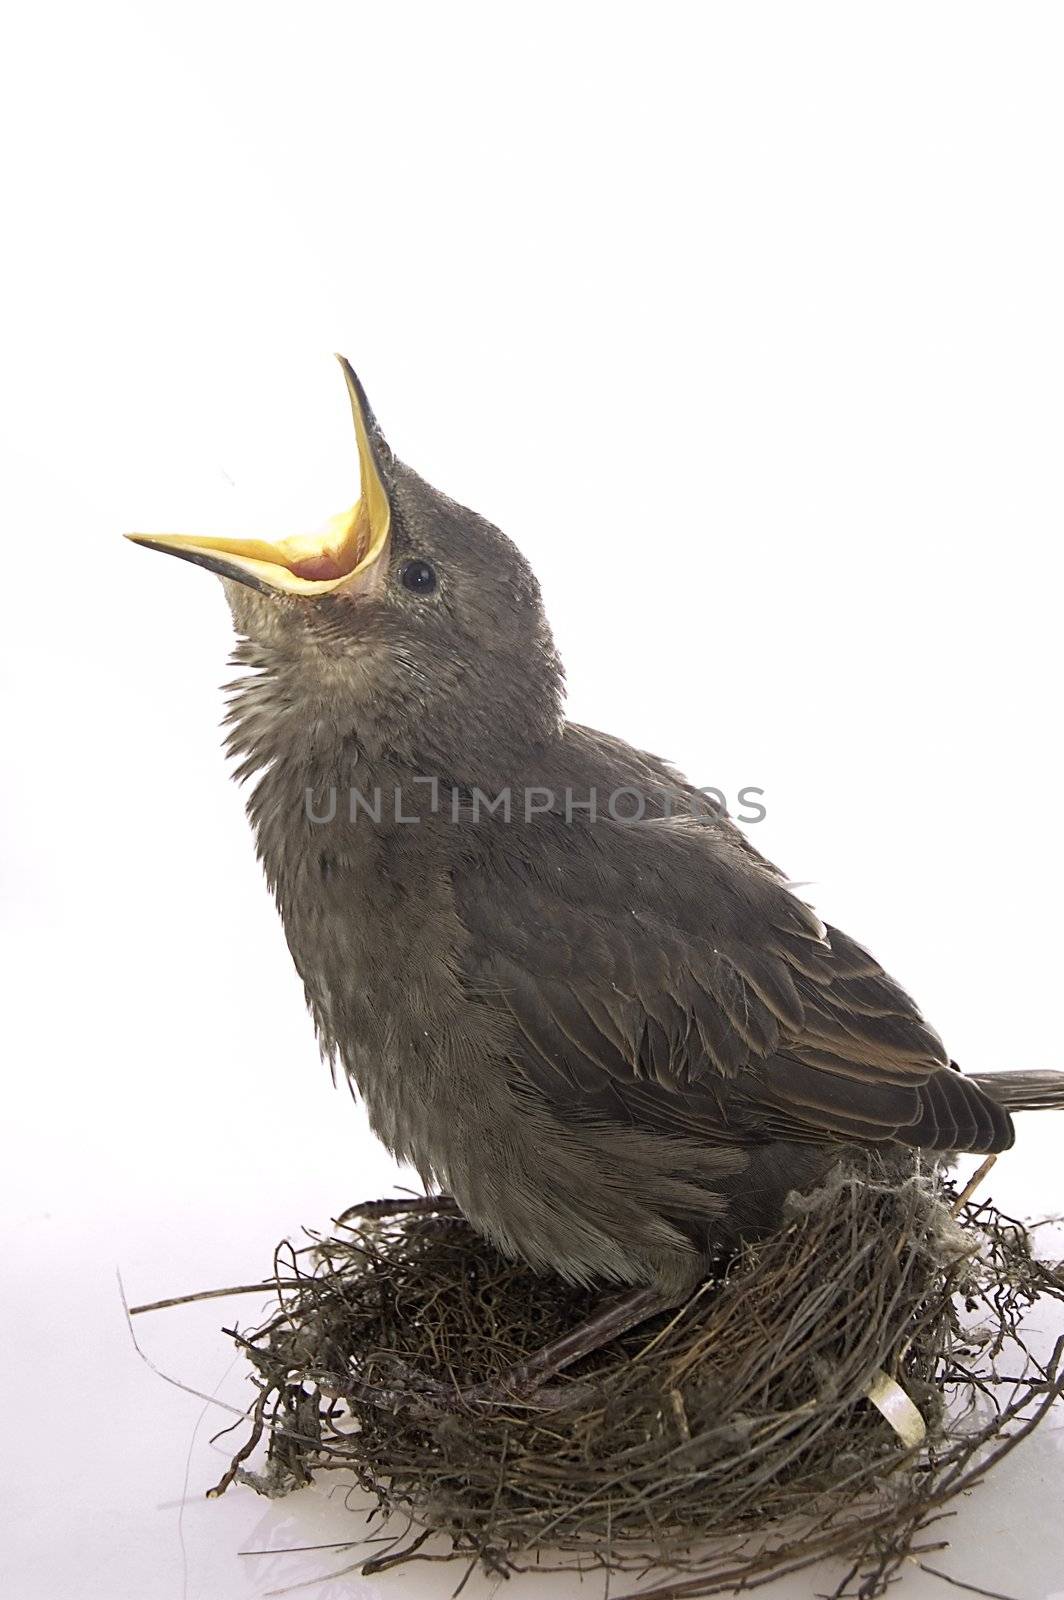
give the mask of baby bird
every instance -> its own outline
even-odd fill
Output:
[[[574,1281],[626,1285],[628,1292],[511,1375],[510,1393],[525,1391],[637,1320],[690,1294],[721,1250],[776,1224],[787,1192],[816,1183],[847,1145],[995,1153],[1013,1142],[1012,1110],[1064,1104],[1064,1073],[963,1076],[913,1002],[860,944],[818,918],[736,828],[663,760],[563,717],[563,674],[532,571],[514,545],[490,523],[436,491],[392,455],[352,368],[344,360],[362,478],[359,502],[316,537],[266,541],[134,534],[134,540],[220,574],[238,635],[235,659],[248,671],[230,688],[229,742],[240,778],[253,780],[247,811],[323,1049],[355,1082],[376,1134],[503,1252]]]

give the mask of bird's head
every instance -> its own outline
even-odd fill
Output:
[[[331,519],[320,534],[267,541],[181,535],[130,534],[134,542],[180,557],[221,576],[239,637],[238,659],[256,670],[255,680],[245,680],[249,720],[257,724],[267,760],[306,739],[353,738],[364,748],[445,769],[462,779],[461,764],[507,764],[528,748],[552,737],[560,724],[562,676],[535,577],[517,548],[491,524],[438,492],[392,455],[359,381],[346,359],[340,358],[352,406],[360,473],[360,497],[351,510]]]

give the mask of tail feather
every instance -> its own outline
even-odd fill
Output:
[[[970,1077],[948,1068],[942,1068],[932,1074],[918,1091],[919,1117],[910,1125],[899,1128],[896,1137],[901,1141],[925,1150],[960,1151],[983,1154],[1002,1151],[1013,1145],[1015,1134],[1012,1120],[1006,1108]]]
[[[1033,1070],[980,1074],[966,1074],[968,1081],[974,1084],[1000,1106],[1010,1111],[1053,1109],[1064,1109],[1064,1071]]]

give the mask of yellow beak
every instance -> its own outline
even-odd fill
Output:
[[[372,568],[387,547],[390,529],[390,506],[378,456],[377,435],[365,395],[348,361],[339,356],[352,406],[360,469],[360,498],[351,509],[330,519],[319,534],[293,536],[274,542],[262,540],[133,533],[125,536],[134,542],[185,559],[263,591],[304,597],[328,593],[347,585]]]

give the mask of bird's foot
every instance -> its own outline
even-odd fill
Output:
[[[346,1209],[335,1221],[340,1226],[349,1226],[361,1219],[379,1219],[395,1216],[421,1213],[431,1215],[436,1214],[462,1216],[457,1203],[451,1196],[440,1194],[402,1197],[362,1202]]]
[[[596,1392],[590,1383],[550,1384],[550,1380],[575,1362],[597,1350],[654,1315],[678,1305],[678,1297],[667,1297],[654,1288],[639,1288],[607,1302],[598,1312],[514,1365],[498,1378],[469,1385],[450,1384],[416,1372],[398,1358],[391,1361],[399,1382],[385,1386],[363,1385],[359,1397],[389,1407],[402,1402],[422,1403],[437,1411],[466,1412],[484,1407],[507,1408],[561,1409],[576,1404],[585,1404]]]
[[[384,1387],[366,1385],[361,1397],[390,1408],[398,1404],[422,1408],[429,1412],[469,1413],[474,1410],[496,1408],[525,1408],[541,1410],[559,1410],[574,1404],[584,1404],[594,1396],[594,1387],[587,1383],[549,1384],[545,1381],[518,1385],[508,1372],[498,1379],[467,1385],[450,1384],[417,1371],[401,1360],[395,1359],[391,1364],[394,1382]]]

